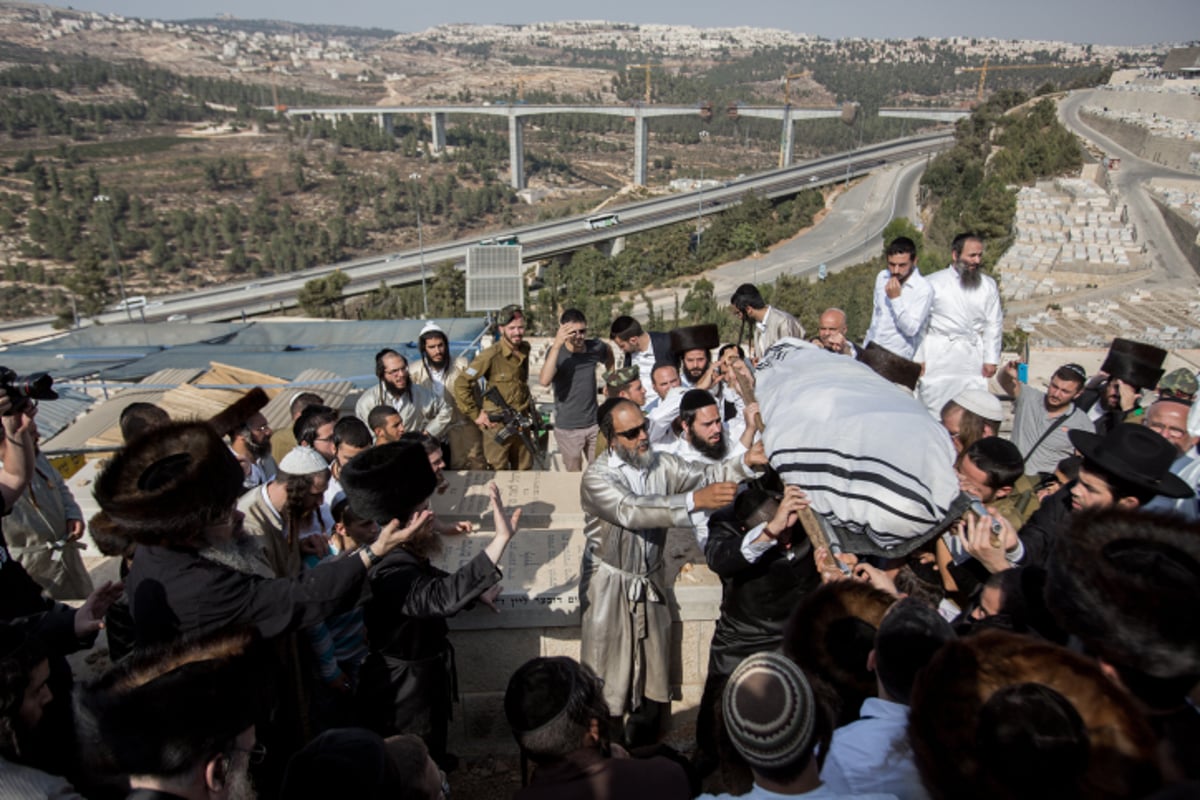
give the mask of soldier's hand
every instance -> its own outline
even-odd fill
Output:
[[[715,510],[725,507],[734,501],[737,491],[737,484],[733,482],[716,482],[694,492],[693,497],[694,505],[697,510]]]
[[[490,430],[495,423],[492,422],[488,416],[486,411],[481,411],[479,415],[475,420],[475,424],[479,427],[485,430]]]

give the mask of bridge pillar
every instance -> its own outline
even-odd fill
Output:
[[[440,155],[446,150],[446,112],[435,112],[430,115],[430,119],[432,142],[432,151],[434,155]]]
[[[522,189],[526,187],[523,160],[523,121],[520,116],[510,112],[509,121],[509,133],[511,176],[511,186],[515,189]]]
[[[599,242],[595,244],[596,249],[608,257],[614,257],[623,252],[626,246],[626,237],[621,236]]]
[[[379,125],[384,132],[389,135],[394,135],[394,115],[389,113],[382,113],[378,115]]]
[[[790,105],[784,107],[783,124],[783,128],[781,138],[781,153],[780,168],[791,167],[793,160],[794,143],[795,135],[794,126],[791,114],[791,110]]]
[[[635,110],[634,153],[634,184],[640,186],[646,185],[647,171],[648,131],[647,123],[642,113],[642,109],[638,106]]]

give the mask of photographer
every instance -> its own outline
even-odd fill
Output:
[[[481,408],[471,384],[480,380],[486,381],[486,388],[495,388],[503,399],[519,414],[528,414],[531,410],[531,397],[528,384],[530,345],[524,341],[525,317],[520,306],[510,305],[499,311],[497,322],[500,339],[493,345],[481,351],[455,381],[454,392],[459,409],[468,419],[472,419],[482,432],[484,455],[489,467],[495,470],[511,469],[528,470],[532,468],[534,455],[518,435],[509,436],[503,443],[496,442],[496,435],[503,426],[492,420],[503,411],[498,404],[486,398]]]

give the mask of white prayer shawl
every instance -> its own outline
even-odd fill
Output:
[[[1002,313],[997,286],[991,277],[980,274],[980,286],[973,290],[962,289],[956,270],[949,267],[932,275],[927,279],[934,295],[925,331],[913,360],[925,363],[925,371],[918,388],[918,396],[932,415],[939,417],[942,406],[966,389],[987,390],[988,384],[981,371],[984,364],[999,364],[1002,339]]]
[[[813,510],[834,528],[848,552],[904,555],[930,538],[962,511],[952,444],[939,423],[932,420],[915,397],[860,363],[795,339],[784,339],[771,348],[758,366],[756,392],[765,424],[764,442],[771,463],[786,483],[800,486],[809,495]]]
[[[899,297],[893,299],[887,296],[886,286],[891,277],[890,271],[884,268],[875,280],[873,316],[863,343],[864,347],[871,342],[912,361],[922,331],[928,318],[932,301],[932,290],[928,282],[914,265],[909,277],[902,285]]]

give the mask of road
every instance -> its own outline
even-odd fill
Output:
[[[547,258],[621,236],[693,219],[699,203],[708,214],[737,203],[750,191],[769,198],[791,195],[802,189],[836,183],[846,177],[857,178],[947,148],[953,139],[946,132],[898,140],[726,182],[720,187],[697,192],[674,194],[606,210],[609,216],[620,218],[612,227],[597,228],[587,222],[587,216],[559,219],[492,234],[494,238],[506,237],[519,238],[525,262]],[[160,321],[184,317],[192,321],[222,321],[244,316],[277,312],[295,305],[297,294],[308,280],[340,270],[350,279],[343,292],[347,295],[372,291],[382,282],[392,285],[412,285],[420,282],[423,261],[427,275],[434,265],[447,260],[461,264],[469,247],[480,244],[475,238],[430,244],[420,253],[414,250],[380,255],[247,282],[227,283],[217,287],[153,298],[144,308],[133,310],[134,321]],[[0,335],[10,341],[50,332],[49,319],[0,324]],[[119,311],[102,313],[96,321],[108,324],[127,322],[127,313]],[[868,225],[858,228],[865,244],[872,235]],[[830,250],[829,258],[840,254]]]
[[[1159,211],[1145,187],[1153,178],[1196,179],[1195,175],[1171,169],[1141,158],[1087,125],[1079,115],[1080,108],[1098,94],[1102,94],[1101,90],[1080,90],[1071,93],[1059,105],[1059,117],[1070,130],[1093,143],[1108,154],[1121,159],[1120,169],[1108,174],[1120,197],[1120,202],[1127,205],[1130,219],[1137,227],[1139,239],[1147,245],[1147,253],[1151,256],[1154,273],[1147,283],[1161,287],[1178,283],[1195,286],[1196,274],[1171,236]]]
[[[724,303],[740,283],[768,284],[782,275],[815,274],[823,262],[831,273],[882,254],[881,230],[895,217],[902,216],[918,223],[917,187],[928,160],[922,158],[907,163],[891,165],[864,178],[839,195],[821,221],[805,232],[776,246],[766,253],[723,265],[704,273],[703,277],[712,282],[718,303]],[[647,292],[656,311],[673,312],[676,294],[682,304],[687,288],[670,287]],[[633,316],[645,319],[648,311],[644,302],[639,301],[634,305]]]

